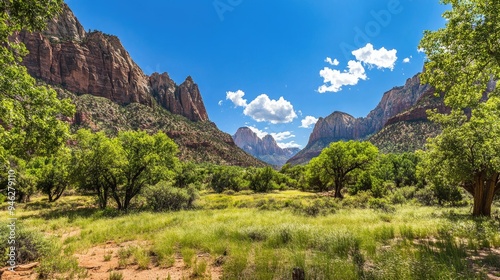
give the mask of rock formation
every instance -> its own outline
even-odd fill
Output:
[[[60,85],[65,89],[78,94],[88,94],[107,98],[121,105],[136,103],[152,106],[155,101],[172,113],[181,115],[193,121],[207,121],[208,117],[198,87],[189,76],[179,87],[165,74],[154,74],[150,77],[144,74],[138,65],[134,62],[117,37],[97,31],[87,33],[66,4],[64,4],[63,11],[60,16],[49,23],[47,30],[41,33],[31,33],[23,32],[19,34],[18,39],[24,43],[30,52],[23,62],[29,73],[34,77],[54,85]]]
[[[285,164],[287,160],[297,153],[300,149],[296,148],[286,148],[282,149],[271,135],[267,135],[260,139],[257,134],[247,127],[240,127],[233,136],[234,141],[236,145],[251,155],[263,161],[276,166],[281,166]]]
[[[404,86],[400,87],[395,87],[385,93],[377,106],[365,118],[355,118],[345,113],[339,112],[335,112],[325,118],[320,118],[316,124],[305,148],[287,162],[294,164],[302,164],[307,163],[310,159],[319,155],[322,149],[326,147],[332,142],[343,140],[354,140],[365,139],[381,130],[388,121],[393,117],[407,110],[416,104],[419,99],[431,87],[427,85],[421,85],[418,74],[407,80]]]

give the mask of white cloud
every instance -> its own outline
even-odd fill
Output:
[[[322,93],[329,92],[337,92],[341,90],[343,86],[348,85],[356,85],[360,79],[365,81],[367,78],[364,68],[360,62],[352,60],[348,62],[348,69],[343,72],[326,67],[320,71],[320,76],[324,78],[324,84],[318,88],[318,92]]]
[[[219,106],[222,106],[223,104],[223,100],[220,100],[218,103]]]
[[[274,133],[270,133],[277,142],[291,138],[293,138],[296,136],[289,131],[285,131],[285,132]]]
[[[267,132],[260,130],[257,128],[253,126],[249,126],[247,127],[253,131],[253,132],[257,134],[258,137],[262,139],[262,138],[268,134]]]
[[[397,59],[397,49],[388,50],[383,47],[378,50],[374,49],[372,44],[368,43],[365,47],[352,51],[352,53],[356,58],[359,61],[363,62],[371,67],[375,66],[379,69],[386,68],[393,70],[395,63]]]
[[[406,57],[408,58],[404,58],[403,61],[403,63],[409,63],[410,62],[410,58]]]
[[[332,59],[329,57],[328,56],[325,60],[325,62],[329,63],[330,65],[337,66],[339,65],[339,61],[336,59],[335,58],[332,62]]]
[[[426,52],[424,51],[426,50],[422,48],[418,48],[417,51],[417,52],[422,53]]]
[[[230,91],[226,92],[226,100],[231,100],[236,107],[246,107],[247,105],[247,100],[242,98],[245,94],[243,91],[239,90],[235,91],[237,92],[232,92]]]
[[[319,120],[318,119],[312,116],[307,116],[301,121],[302,125],[299,127],[304,128],[308,128],[312,125],[317,124],[315,123]]]
[[[283,149],[288,148],[301,148],[301,145],[298,144],[293,141],[286,143],[279,143],[278,141],[277,145],[281,148]]]
[[[273,124],[284,123],[288,123],[294,121],[292,120],[298,117],[293,108],[293,105],[288,101],[281,97],[277,100],[272,100],[265,94],[261,94],[247,105],[246,105],[243,113],[246,115],[251,117],[258,122],[269,122]]]
[[[249,116],[258,122],[269,122],[273,124],[292,122],[297,116],[293,108],[293,105],[282,97],[277,100],[271,100],[266,94],[262,94],[249,103],[242,97],[246,94],[243,91],[239,90],[235,92],[230,91],[226,92],[226,99],[231,100],[236,107],[243,107],[245,108],[243,112],[246,116]]]

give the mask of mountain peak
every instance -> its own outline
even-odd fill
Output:
[[[233,136],[233,139],[236,145],[241,148],[248,153],[257,158],[268,163],[273,165],[280,166],[284,165],[287,160],[298,152],[298,149],[283,149],[279,147],[276,141],[273,136],[269,134],[265,135],[262,139],[258,137],[258,135],[248,127],[240,127],[237,131]]]

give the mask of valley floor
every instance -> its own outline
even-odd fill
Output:
[[[134,212],[125,214],[112,210],[100,210],[93,207],[93,198],[82,196],[67,196],[52,204],[40,197],[16,210],[18,242],[24,242],[24,250],[40,251],[39,263],[15,274],[4,271],[0,279],[35,279],[40,276],[50,279],[290,279],[304,273],[305,279],[500,279],[500,221],[498,217],[489,219],[477,219],[470,217],[470,207],[454,208],[425,207],[409,204],[388,208],[370,209],[342,206],[328,197],[297,191],[286,191],[268,194],[237,193],[229,195],[205,194],[197,201],[195,210],[166,213]],[[0,215],[0,222],[7,225],[9,216],[5,210]]]

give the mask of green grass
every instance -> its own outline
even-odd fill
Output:
[[[266,194],[202,195],[197,210],[166,213],[139,212],[124,214],[111,210],[100,210],[87,207],[92,201],[87,197],[63,197],[59,203],[48,207],[45,202],[38,199],[17,213],[19,220],[29,229],[58,237],[75,230],[79,233],[60,242],[56,237],[51,241],[68,255],[111,241],[119,243],[136,240],[145,244],[151,244],[149,248],[122,248],[117,252],[121,267],[136,263],[141,270],[156,265],[167,267],[174,265],[176,255],[182,256],[184,263],[193,270],[193,276],[204,275],[211,265],[197,258],[201,254],[209,254],[212,260],[220,260],[223,270],[223,279],[291,279],[294,267],[304,269],[308,279],[483,279],[483,275],[473,269],[468,258],[481,248],[500,248],[500,223],[492,219],[474,219],[469,216],[469,208],[443,208],[406,205],[395,207],[395,211],[388,212],[370,209],[342,208],[324,198],[318,198],[314,194],[295,191]],[[320,215],[311,215],[298,210],[304,205],[319,205]],[[494,255],[487,257],[484,262],[492,265],[499,258]],[[333,212],[324,211],[326,207],[337,207]],[[0,212],[1,220],[8,218],[5,212]],[[151,263],[151,255],[155,255],[158,263]],[[75,202],[84,207],[75,207]]]

